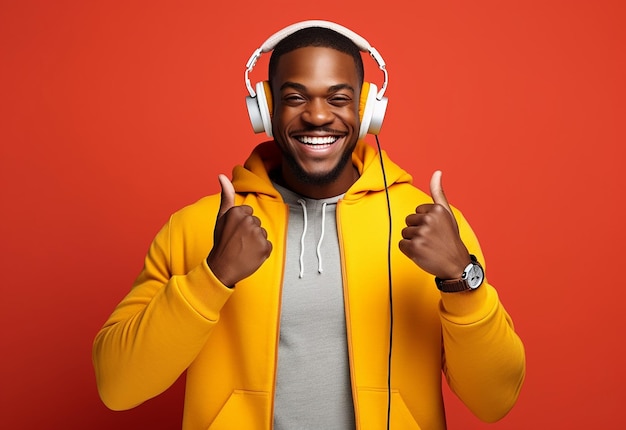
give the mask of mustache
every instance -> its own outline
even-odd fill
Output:
[[[342,135],[346,134],[346,131],[339,130],[333,129],[329,127],[308,127],[302,129],[293,131],[291,134],[301,134],[315,132],[320,133],[337,134]]]

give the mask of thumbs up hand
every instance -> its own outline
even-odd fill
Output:
[[[400,250],[424,270],[442,279],[452,279],[459,278],[465,268],[471,261],[468,251],[460,238],[458,226],[444,193],[441,180],[442,175],[441,171],[435,171],[430,182],[430,192],[433,200],[433,204],[423,204],[417,207],[414,213],[407,216],[406,221],[407,226],[402,231],[402,239],[399,243]]]
[[[248,205],[235,206],[235,190],[229,179],[224,175],[218,175],[221,188],[221,200],[214,231],[214,245],[207,258],[207,263],[214,274],[224,285],[232,287],[238,282],[254,273],[269,256],[272,250],[272,244],[267,239],[267,232],[261,225],[260,219],[253,215],[253,209]]]

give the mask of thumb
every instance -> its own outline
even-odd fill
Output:
[[[435,204],[441,205],[452,214],[452,212],[446,197],[443,190],[442,183],[442,172],[438,170],[433,173],[430,183],[430,190],[432,199]]]
[[[218,214],[218,218],[224,215],[228,210],[234,206],[235,195],[235,191],[233,186],[230,180],[224,175],[220,174],[218,178],[221,188],[221,199],[220,206]]]

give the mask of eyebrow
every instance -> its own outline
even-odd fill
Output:
[[[307,88],[303,85],[299,83],[287,81],[281,85],[280,89],[281,91],[287,88],[292,88],[299,91],[306,92]],[[342,90],[348,90],[354,93],[355,91],[351,85],[347,84],[339,84],[328,87],[328,93],[336,92]]]

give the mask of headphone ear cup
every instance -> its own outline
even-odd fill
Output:
[[[378,134],[380,131],[386,110],[388,99],[384,96],[380,101],[376,97],[378,89],[375,84],[364,82],[362,86],[359,104],[359,113],[361,124],[359,134],[359,139],[363,139],[367,133],[374,134]]]
[[[374,107],[373,107],[371,119],[368,130],[368,133],[378,135],[380,132],[385,115],[388,103],[388,98],[383,96],[380,100],[374,97]]]
[[[268,81],[263,81],[256,84],[255,89],[256,93],[256,97],[248,96],[246,98],[246,103],[250,120],[255,133],[260,133],[265,131],[268,136],[272,138],[271,112],[273,108],[272,101],[271,92]]]

